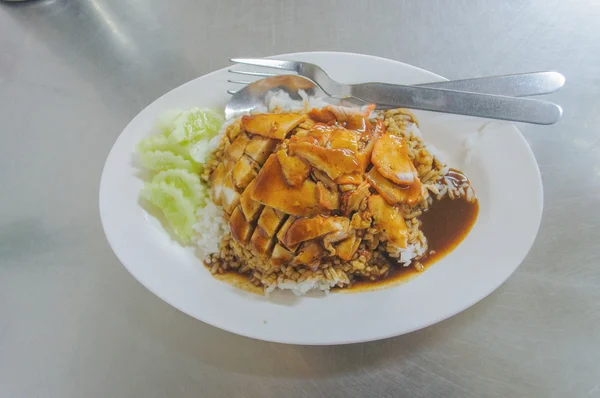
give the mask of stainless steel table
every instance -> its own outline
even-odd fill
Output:
[[[247,0],[243,2],[182,0],[44,0],[0,6],[0,397],[413,397],[600,397],[600,2],[589,1],[377,1],[305,1]],[[567,86],[553,98],[565,107],[564,120],[551,127],[521,126],[537,157],[544,181],[545,209],[541,229],[532,251],[516,273],[495,293],[470,309],[442,323],[408,335],[372,343],[329,347],[297,347],[259,342],[224,332],[187,317],[148,292],[119,264],[105,240],[99,220],[97,199],[100,173],[109,149],[128,121],[156,97],[190,79],[227,65],[228,56],[256,56],[307,50],[336,50],[372,54],[408,62],[453,79],[556,68],[567,76]]]

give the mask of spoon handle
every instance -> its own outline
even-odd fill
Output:
[[[380,83],[365,83],[350,86],[351,96],[370,102],[398,107],[402,107],[440,112],[457,114],[495,119],[547,125],[556,123],[562,115],[562,109],[558,105],[545,101],[504,96],[450,90],[435,88],[408,86]]]
[[[565,77],[558,72],[552,71],[546,71],[544,72],[536,72],[506,75],[459,80],[430,83],[414,85],[420,87],[437,88],[460,91],[519,97],[547,94],[557,91],[565,84]]]

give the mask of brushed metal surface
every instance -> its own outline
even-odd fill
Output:
[[[555,0],[451,2],[425,1],[344,2],[251,0],[245,2],[137,0],[43,0],[0,7],[0,397],[320,397],[566,397],[600,397],[600,66],[600,2]],[[103,163],[113,142],[129,120],[155,98],[194,77],[228,65],[229,56],[259,56],[309,50],[335,50],[367,53],[411,63],[453,79],[553,69],[564,72],[568,84],[551,98],[566,109],[562,121],[550,127],[520,125],[540,164],[545,190],[544,218],[536,243],[522,266],[500,289],[470,309],[439,324],[408,335],[372,343],[329,347],[286,346],[254,341],[224,332],[185,316],[148,292],[120,265],[103,237],[97,208],[98,184]]]

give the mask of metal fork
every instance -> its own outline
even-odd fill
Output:
[[[552,71],[544,71],[540,72],[533,72],[485,77],[418,84],[413,86],[422,87],[439,88],[453,90],[499,95],[518,97],[524,97],[548,94],[555,92],[562,88],[565,82],[565,77],[558,72]],[[279,76],[281,74],[230,69],[230,73],[261,77],[268,77]],[[252,81],[229,79],[230,83],[246,85],[252,83]],[[235,94],[238,90],[227,90],[229,94]]]
[[[564,84],[564,77],[556,72],[540,72],[532,74],[511,75],[450,82],[433,83],[424,85],[411,86],[382,83],[367,83],[348,85],[334,81],[321,67],[310,63],[284,60],[235,58],[231,62],[279,69],[294,72],[314,82],[328,95],[336,99],[355,98],[387,107],[393,106],[499,119],[540,124],[552,124],[559,120],[562,114],[560,106],[546,101],[509,97],[508,93],[519,96],[540,94],[555,91]],[[272,76],[277,74],[231,70],[231,72],[257,76]],[[232,82],[245,83],[231,79]],[[452,91],[458,89],[471,91]]]

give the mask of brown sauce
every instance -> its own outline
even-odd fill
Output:
[[[375,290],[405,282],[420,274],[434,263],[441,259],[457,247],[469,233],[476,221],[479,210],[478,201],[468,202],[464,199],[460,198],[452,200],[448,195],[440,200],[434,200],[430,208],[419,217],[422,223],[421,228],[428,242],[428,253],[419,261],[425,269],[419,271],[413,265],[406,267],[390,262],[390,271],[386,277],[378,280],[360,280],[354,283],[350,288],[336,290],[341,293],[345,290],[355,291],[364,291]],[[457,186],[468,181],[465,175],[455,170],[451,170],[446,177]]]
[[[424,213],[421,217],[423,234],[427,237],[430,254],[420,262],[426,266],[430,265],[443,257],[454,249],[468,234],[476,221],[479,210],[478,202],[468,202],[463,199],[457,199],[453,200],[448,197],[446,197],[441,200],[436,202],[429,211]]]
[[[221,274],[212,274],[218,280],[226,283],[236,288],[252,293],[259,295],[264,295],[263,286],[257,286],[250,282],[249,276],[246,274],[242,274],[232,270]],[[210,267],[205,264],[206,268],[210,273]]]
[[[478,201],[468,202],[463,198],[453,199],[446,195],[442,200],[434,200],[430,208],[419,217],[422,223],[421,228],[428,242],[428,252],[425,257],[418,261],[425,267],[420,271],[413,266],[405,267],[394,263],[394,259],[390,259],[390,271],[384,278],[372,281],[367,279],[355,281],[351,287],[345,288],[333,288],[334,291],[342,293],[346,292],[351,293],[376,290],[406,282],[417,276],[455,249],[466,237],[476,222],[479,210]],[[243,290],[260,295],[264,294],[262,288],[250,283],[248,275],[239,273],[233,270],[222,274],[213,275],[218,279]],[[445,177],[457,186],[468,181],[464,174],[452,169]],[[210,265],[205,265],[210,271]]]

